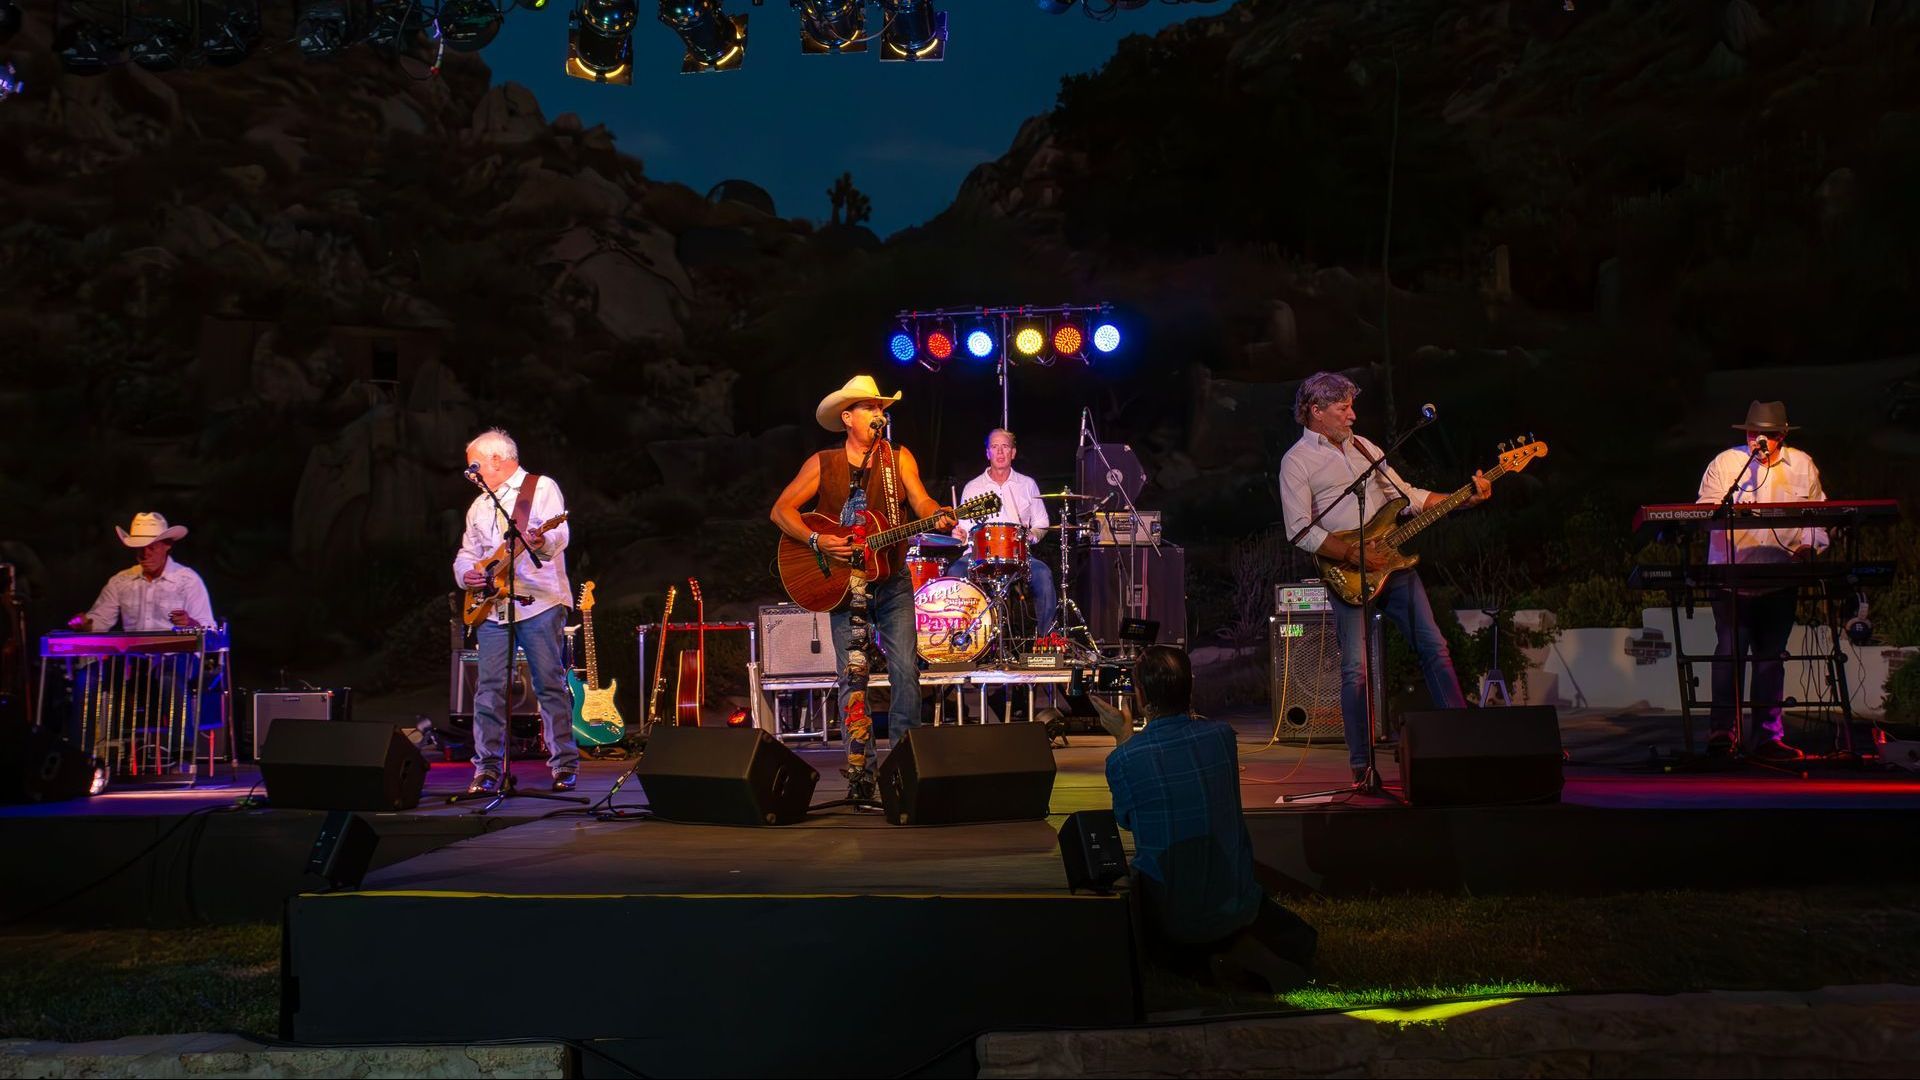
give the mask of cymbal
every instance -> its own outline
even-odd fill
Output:
[[[947,533],[933,532],[922,532],[909,537],[910,544],[921,546],[962,546],[963,542]]]
[[[1065,491],[1055,493],[1041,493],[1040,498],[1044,500],[1070,500],[1091,502],[1098,501],[1096,497]]]

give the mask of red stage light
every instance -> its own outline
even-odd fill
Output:
[[[726,726],[730,728],[742,728],[750,726],[750,714],[746,708],[737,708],[727,717]]]
[[[1079,327],[1071,323],[1062,323],[1054,332],[1053,341],[1055,352],[1064,356],[1073,356],[1082,350],[1084,343],[1084,336]]]
[[[936,330],[927,335],[925,342],[925,348],[928,354],[939,360],[944,360],[950,357],[954,350],[954,343],[951,337],[943,331]]]

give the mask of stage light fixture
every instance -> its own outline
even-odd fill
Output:
[[[20,29],[23,21],[23,11],[14,0],[0,0],[0,43],[7,41]],[[0,97],[4,97],[5,93],[0,91]]]
[[[1121,340],[1121,335],[1117,326],[1110,322],[1101,322],[1093,328],[1092,342],[1095,349],[1102,354],[1111,353],[1119,347]]]
[[[965,344],[970,355],[977,359],[990,359],[995,352],[997,339],[993,332],[987,328],[985,322],[974,324],[966,333]]]
[[[530,11],[541,11],[546,9],[548,5],[548,0],[513,0],[517,6]]]
[[[896,361],[903,364],[912,362],[919,353],[915,335],[906,322],[901,321],[891,336],[888,345],[889,352]]]
[[[1082,325],[1071,316],[1063,316],[1054,324],[1051,341],[1055,356],[1071,359],[1080,359],[1086,344],[1087,337]]]
[[[228,67],[244,61],[251,53],[259,38],[261,23],[257,0],[242,0],[228,6],[216,13],[209,10],[202,16],[200,48],[208,63],[215,66]]]
[[[791,7],[798,13],[800,22],[800,41],[803,54],[866,53],[865,14],[868,0],[790,0]]]
[[[879,0],[885,20],[881,38],[880,60],[885,61],[938,61],[943,59],[948,35],[946,13],[934,9],[932,0]]]
[[[954,343],[949,331],[937,328],[930,331],[924,339],[924,351],[936,360],[943,361],[951,357],[954,351]]]
[[[1014,349],[1021,355],[1029,359],[1035,359],[1046,349],[1047,337],[1043,322],[1029,320],[1017,323],[1013,336]]]
[[[168,16],[136,19],[132,24],[131,43],[128,50],[129,59],[145,69],[156,72],[166,72],[178,68],[187,53],[190,36],[189,28],[181,22]]]
[[[1036,0],[1039,10],[1046,14],[1057,15],[1063,14],[1072,9],[1076,0]]]
[[[490,44],[498,34],[504,19],[504,11],[492,0],[443,0],[438,12],[437,21],[442,39],[448,48],[460,52],[476,52]]]
[[[697,73],[734,70],[742,67],[748,39],[748,16],[728,16],[723,9],[723,0],[661,0],[657,17],[680,37],[685,49],[681,73]]]
[[[120,59],[120,43],[117,35],[105,26],[87,19],[81,19],[58,26],[53,38],[52,46],[66,73],[78,76],[91,76],[103,74]]]
[[[630,86],[632,79],[632,33],[637,21],[637,0],[580,0],[580,4],[570,13],[569,54],[564,70],[568,76],[594,82]]]
[[[417,0],[377,0],[368,13],[365,40],[376,49],[388,53],[403,53],[418,34],[431,30],[434,26],[435,14]]]
[[[294,40],[300,51],[309,58],[323,58],[335,55],[345,48],[349,41],[349,0],[300,0],[294,30]]]

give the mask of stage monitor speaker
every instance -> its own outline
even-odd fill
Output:
[[[1109,893],[1112,885],[1127,875],[1128,865],[1114,812],[1110,810],[1084,810],[1069,814],[1063,824],[1058,837],[1070,893],[1085,888],[1101,894]]]
[[[52,729],[16,727],[0,738],[0,803],[64,801],[88,796],[94,777],[94,759]]]
[[[886,757],[879,768],[878,781],[886,818],[897,825],[931,825],[1041,819],[1047,815],[1057,768],[1045,724],[1016,722],[970,726],[915,727],[908,732],[903,743]]]
[[[1400,747],[1403,786],[1409,803],[1418,806],[1453,806],[1558,801],[1563,785],[1563,756],[1556,710],[1549,706],[1518,706],[1482,709],[1455,709],[1408,713],[1403,719]]]
[[[1095,546],[1089,549],[1074,592],[1096,640],[1104,644],[1119,641],[1122,620],[1130,616],[1158,622],[1158,644],[1186,644],[1186,612],[1184,551],[1179,545],[1163,542],[1156,547]],[[1132,589],[1134,605],[1129,605],[1128,588]]]
[[[309,856],[306,872],[326,881],[330,890],[358,890],[370,866],[379,838],[373,827],[357,814],[347,811],[332,811],[324,820]]]
[[[838,670],[831,633],[830,614],[811,611],[797,604],[761,606],[758,615],[758,644],[762,675],[776,677],[803,676],[836,676]]]
[[[653,727],[636,773],[654,816],[674,821],[734,825],[780,825],[804,819],[820,775],[773,735],[755,728],[704,728],[661,724]]]
[[[418,750],[393,724],[344,722],[321,719],[281,719],[274,724],[259,754],[260,774],[272,807],[327,810],[406,810],[418,806],[428,765]]]

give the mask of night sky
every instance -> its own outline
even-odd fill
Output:
[[[566,111],[608,126],[622,151],[640,158],[651,177],[682,182],[703,193],[720,180],[739,177],[762,185],[773,195],[780,215],[825,220],[830,209],[825,191],[843,170],[872,201],[871,227],[882,235],[923,222],[948,207],[969,170],[1004,153],[1024,119],[1052,108],[1062,76],[1093,70],[1111,55],[1120,37],[1224,10],[1226,3],[1156,3],[1097,22],[1077,8],[1059,17],[1043,13],[1029,0],[959,0],[949,5],[948,58],[932,64],[879,63],[876,43],[862,55],[806,56],[799,52],[797,16],[780,0],[756,8],[731,0],[728,11],[750,14],[748,57],[737,71],[682,76],[680,40],[655,18],[656,3],[642,0],[634,39],[635,75],[631,87],[597,86],[564,76],[569,0],[554,0],[544,12],[512,11],[499,39],[483,53],[498,82],[515,81],[533,89],[549,119]],[[868,31],[879,28],[879,8],[868,7]]]

